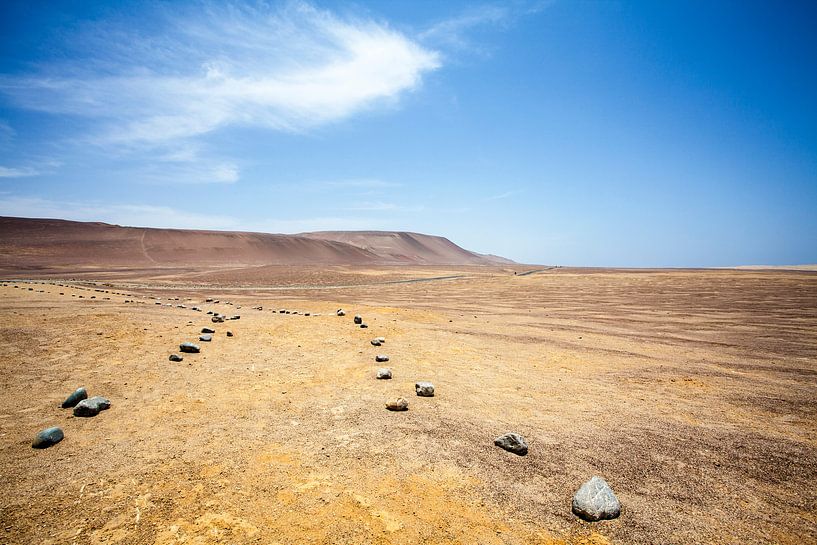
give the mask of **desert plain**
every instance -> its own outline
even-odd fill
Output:
[[[817,541],[817,274],[806,271],[536,269],[508,265],[489,267],[260,267],[203,269],[53,271],[22,276],[5,272],[0,295],[0,543],[162,544],[433,543],[496,544],[808,543]],[[571,514],[571,496],[593,474],[606,478],[623,505],[619,519],[588,523]],[[93,418],[77,418],[58,404],[79,385],[110,399],[113,407]],[[183,341],[196,341],[203,326],[216,329],[213,340],[177,364],[167,360]],[[531,446],[526,457],[494,447],[494,437],[510,431],[521,433]],[[34,434],[49,426],[62,426],[66,439],[47,450],[31,449]],[[385,400],[401,395],[410,403],[406,412],[385,411]],[[415,381],[433,381],[435,397],[415,397]],[[213,325],[207,310],[241,317]],[[393,380],[375,380],[376,369],[387,365],[393,370]],[[353,325],[353,314],[363,315],[367,330]],[[374,363],[376,354],[388,354],[388,364]],[[369,342],[378,335],[387,339],[379,348]]]

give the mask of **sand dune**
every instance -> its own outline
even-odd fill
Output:
[[[379,232],[306,233],[298,235],[287,235],[262,233],[125,227],[103,223],[76,222],[61,220],[0,217],[0,268],[39,269],[57,267],[103,267],[107,266],[150,267],[260,265],[371,265],[394,264],[451,265],[488,265],[498,263],[497,258],[469,252],[444,238],[413,233]]]

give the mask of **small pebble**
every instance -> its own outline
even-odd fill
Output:
[[[183,361],[183,357],[179,355],[175,354],[171,354],[169,357],[169,361],[175,362],[179,362]]]
[[[74,416],[83,417],[90,417],[95,416],[101,411],[109,409],[111,405],[109,400],[101,396],[94,396],[94,397],[83,400],[75,406],[73,412]]]
[[[50,427],[38,433],[32,444],[32,448],[39,449],[44,449],[54,445],[59,442],[65,437],[62,429],[58,427]]]
[[[528,452],[528,445],[524,437],[516,433],[510,432],[512,433],[507,433],[495,439],[494,444],[505,450],[524,457]]]
[[[65,399],[61,405],[62,408],[71,408],[77,405],[81,401],[88,397],[86,389],[84,387],[80,387],[71,394]]]
[[[433,397],[435,392],[434,385],[430,382],[422,381],[415,384],[416,395],[423,397]]]
[[[197,345],[190,342],[181,343],[179,348],[181,352],[186,353],[199,353],[201,348]]]
[[[379,379],[392,379],[392,373],[391,369],[387,368],[381,368],[377,370],[376,378]]]
[[[391,411],[404,411],[408,409],[408,401],[401,397],[386,402],[386,408]]]

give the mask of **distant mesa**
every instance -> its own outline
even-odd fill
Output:
[[[77,266],[88,267],[131,267],[154,268],[160,267],[238,265],[256,266],[261,265],[479,265],[483,266],[509,264],[514,262],[503,258],[475,253],[462,248],[444,237],[405,232],[369,231],[352,232],[336,231],[305,233],[294,235],[242,232],[126,227],[96,222],[77,222],[64,220],[0,217],[0,267],[19,270]]]

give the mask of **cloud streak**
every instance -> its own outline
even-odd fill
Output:
[[[0,166],[0,178],[16,178],[37,176],[41,174],[38,170],[28,167],[19,168],[9,167]]]
[[[47,66],[39,75],[0,78],[0,89],[20,107],[58,114],[70,114],[98,120],[100,125],[93,139],[98,143],[120,146],[157,145],[203,135],[227,126],[251,126],[283,131],[301,131],[343,119],[380,102],[392,100],[419,85],[424,74],[441,66],[437,53],[424,48],[388,26],[374,21],[343,19],[303,3],[293,3],[277,10],[267,7],[209,5],[202,16],[190,18],[188,12],[162,18],[164,25],[153,34],[137,33],[113,24],[86,31],[89,45],[107,45],[105,56],[91,55],[77,63]]]
[[[72,140],[101,147],[105,153],[131,158],[142,156],[157,165],[197,164],[199,169],[187,169],[186,173],[204,172],[202,182],[234,183],[241,175],[236,161],[213,154],[206,137],[223,129],[247,127],[297,133],[338,122],[375,107],[396,104],[402,95],[420,86],[424,76],[440,67],[440,55],[380,21],[342,17],[299,1],[281,5],[197,3],[193,6],[156,8],[147,24],[122,19],[90,24],[68,40],[75,43],[70,61],[52,62],[27,75],[0,75],[0,93],[17,108],[80,118],[86,128],[82,134],[69,135]],[[0,132],[12,137],[11,128],[2,124]]]
[[[0,216],[39,218],[56,218],[77,221],[99,221],[126,226],[189,229],[222,230],[295,234],[306,231],[377,229],[387,228],[387,224],[381,219],[366,217],[322,216],[293,219],[275,219],[271,218],[249,221],[228,215],[202,214],[167,206],[159,206],[134,203],[113,205],[96,202],[57,201],[38,197],[10,195],[0,192]]]

